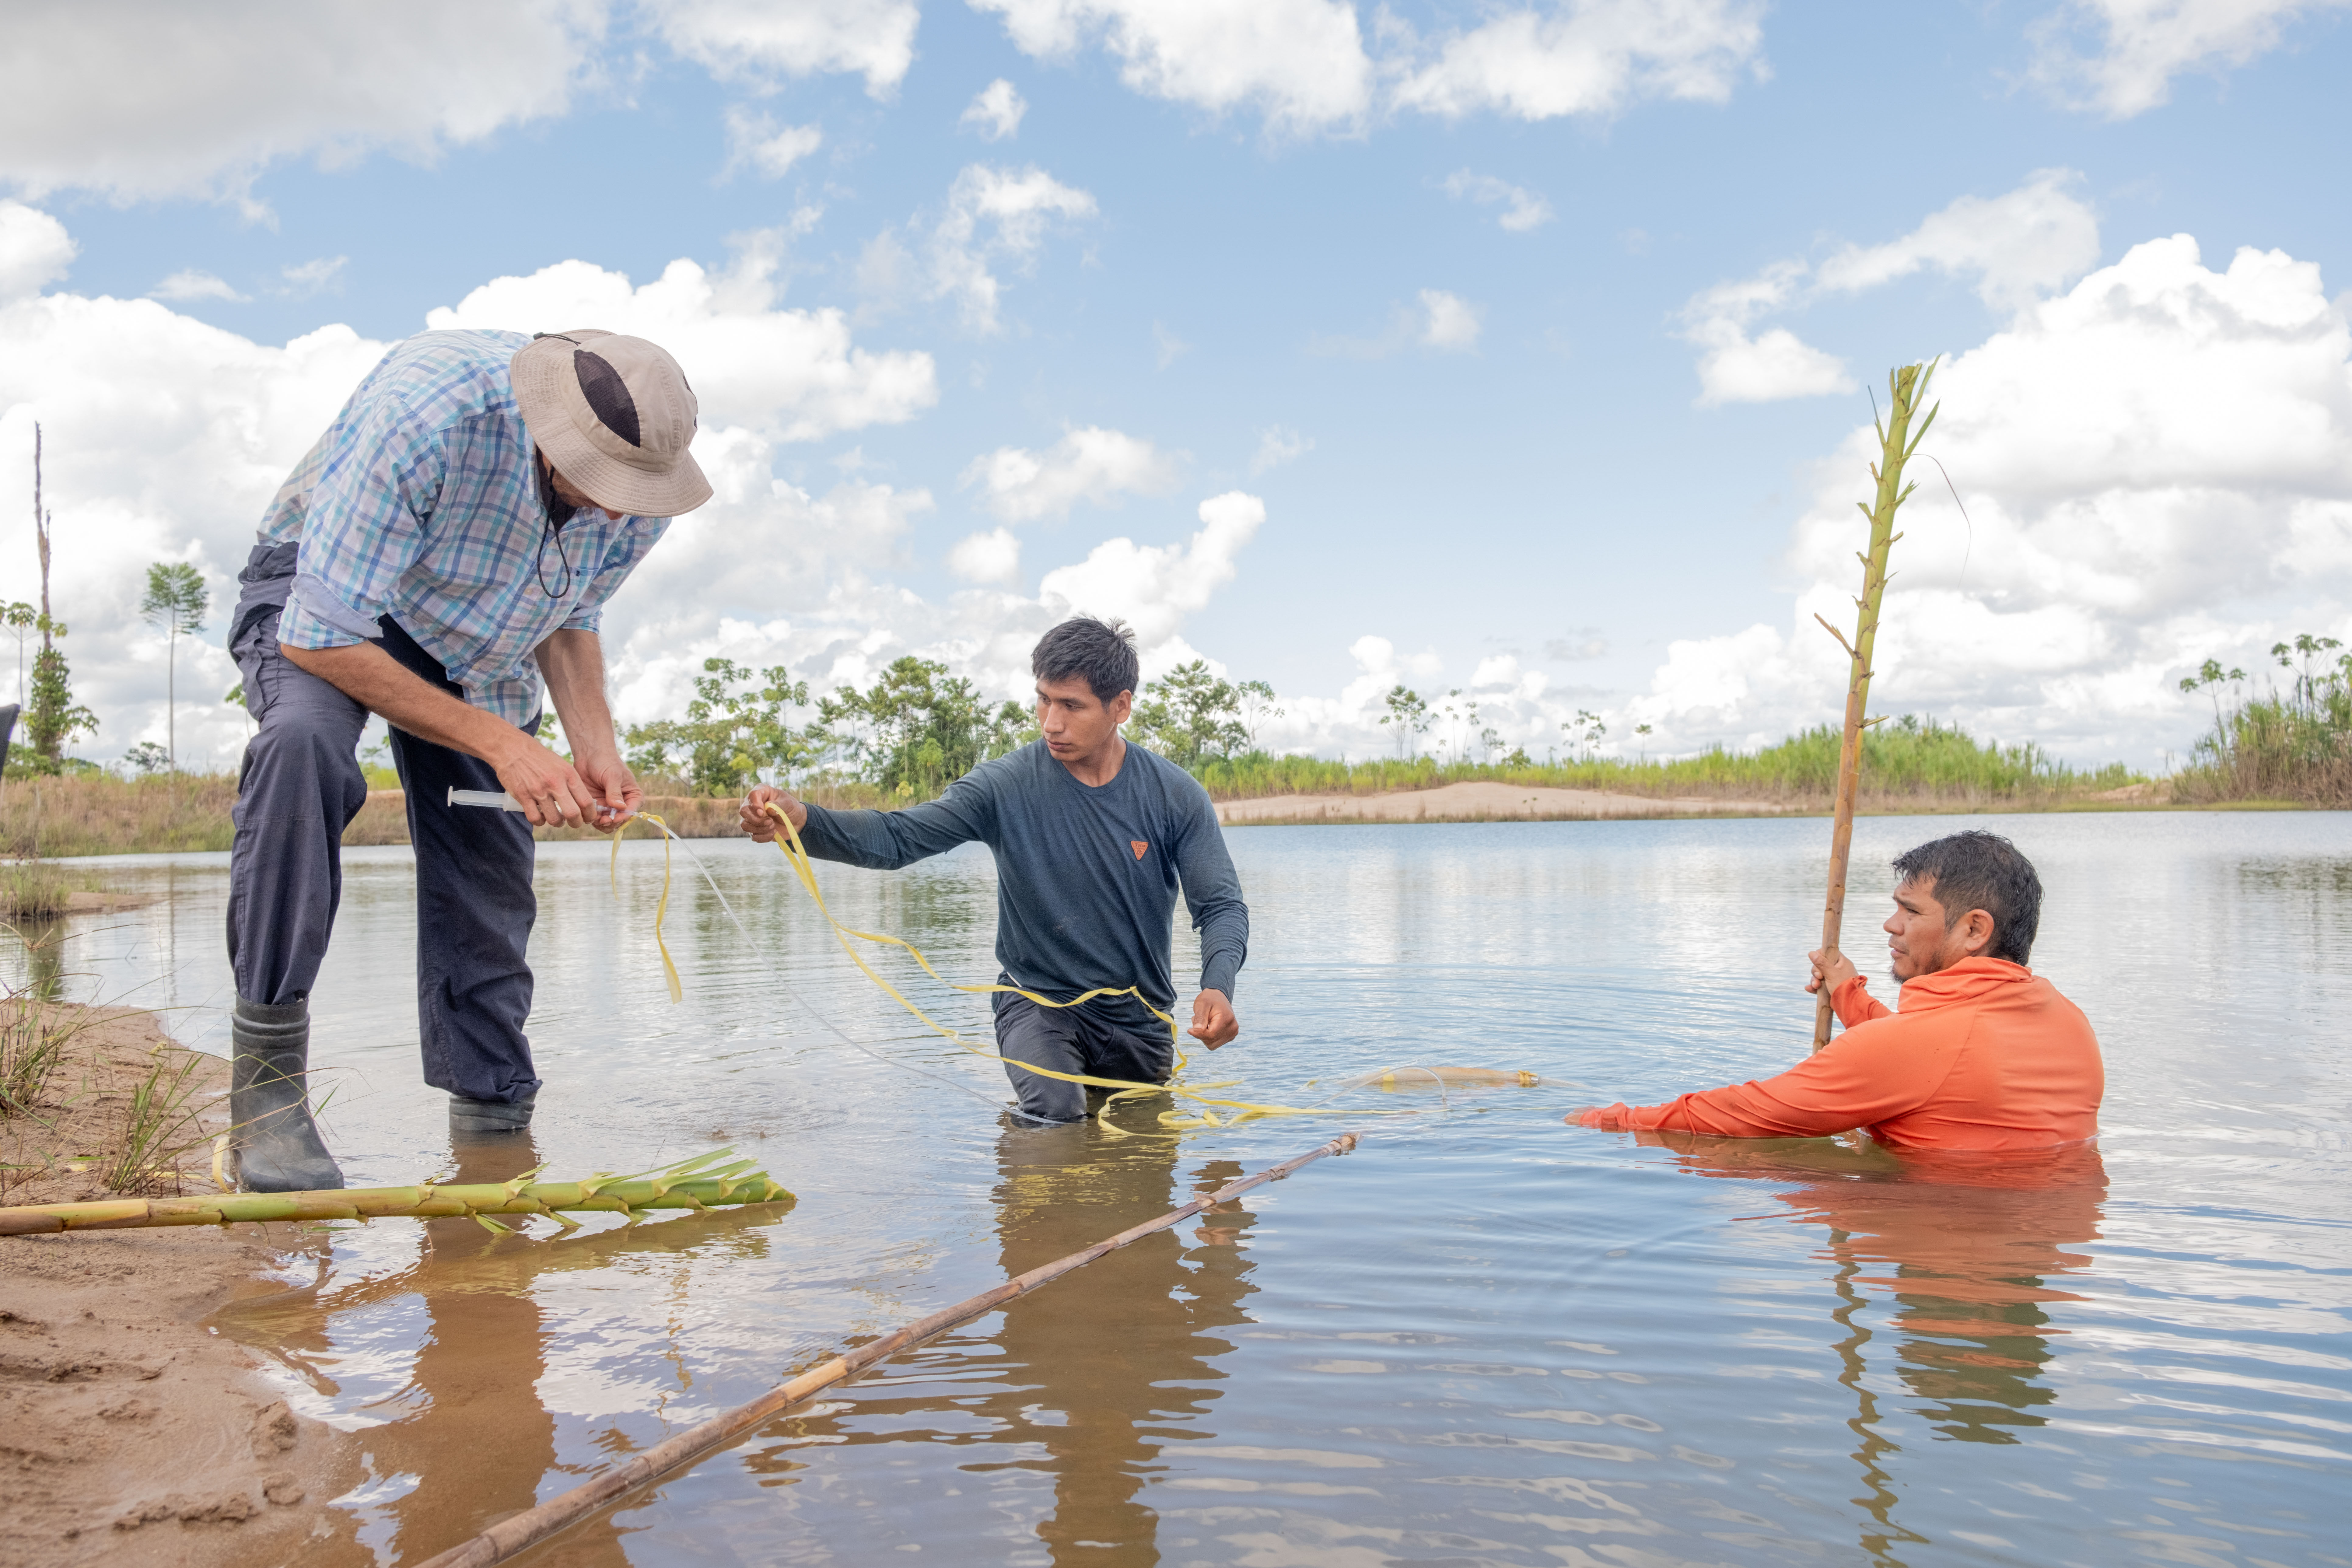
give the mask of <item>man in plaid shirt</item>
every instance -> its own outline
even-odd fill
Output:
[[[712,493],[688,450],[696,428],[696,397],[673,358],[646,340],[584,329],[557,335],[464,331],[424,332],[395,346],[369,375],[272,501],[246,570],[229,639],[259,731],[246,750],[235,820],[227,935],[236,989],[232,1106],[241,1186],[254,1192],[341,1186],[307,1104],[309,1001],[340,900],[340,836],[367,797],[355,747],[371,711],[386,718],[417,862],[419,1009],[425,1080],[449,1094],[454,1132],[498,1132],[527,1128],[539,1086],[524,1030],[533,984],[524,955],[536,909],[531,885],[535,823],[615,827],[640,805],[643,793],[619,755],[605,698],[598,628],[603,606],[669,524]],[[450,807],[449,788],[508,791],[523,816]],[[545,690],[574,750],[570,763],[536,740]]]

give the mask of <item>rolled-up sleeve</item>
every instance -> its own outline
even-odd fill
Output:
[[[563,622],[562,630],[599,631],[603,607],[667,529],[672,520],[632,517],[623,533],[612,542],[571,615]]]
[[[279,642],[299,648],[342,647],[377,635],[376,619],[390,610],[399,581],[425,551],[425,529],[446,477],[446,457],[439,437],[421,427],[399,401],[385,397],[369,411],[325,464],[310,499],[298,556],[296,579],[278,626]]]

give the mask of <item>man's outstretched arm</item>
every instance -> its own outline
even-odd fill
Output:
[[[808,853],[814,858],[852,864],[865,868],[891,870],[973,840],[987,841],[993,820],[993,798],[986,785],[967,775],[952,784],[940,799],[897,811],[836,811],[812,805],[774,786],[759,786],[751,792],[739,809],[739,826],[758,843],[772,842],[782,831],[773,811],[788,814]]]
[[[1676,1131],[1739,1137],[1822,1137],[1873,1124],[1917,1108],[1934,1093],[1949,1064],[1934,1052],[1921,1048],[1897,1016],[1850,1031],[1785,1072],[1765,1079],[1683,1094],[1657,1105],[1585,1107],[1568,1115],[1570,1123],[1611,1131]]]

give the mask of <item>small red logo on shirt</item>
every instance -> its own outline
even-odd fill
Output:
[[[1135,856],[1139,862],[1145,855],[1149,847],[1148,841],[1129,841]]]

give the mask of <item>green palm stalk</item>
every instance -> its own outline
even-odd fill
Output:
[[[626,1213],[633,1222],[646,1210],[793,1202],[793,1195],[746,1160],[720,1164],[732,1150],[721,1150],[652,1172],[627,1176],[602,1174],[580,1182],[540,1182],[534,1170],[503,1184],[404,1186],[270,1194],[227,1194],[0,1208],[0,1237],[67,1231],[274,1221],[316,1221],[410,1217],[470,1217],[494,1232],[509,1229],[490,1215],[548,1215],[569,1229],[577,1227],[567,1212]]]
[[[1888,574],[1886,565],[1892,543],[1900,536],[1892,531],[1896,511],[1916,487],[1903,484],[1904,468],[1934,421],[1937,408],[1931,407],[1915,437],[1908,429],[1938,362],[1904,366],[1889,373],[1891,405],[1884,423],[1874,420],[1882,443],[1882,458],[1871,468],[1877,485],[1874,507],[1857,506],[1870,521],[1868,552],[1858,555],[1864,568],[1855,635],[1851,641],[1822,617],[1815,616],[1850,655],[1850,676],[1834,804],[1832,847],[1822,931],[1825,956],[1834,956],[1839,945],[1861,760],[1863,731],[1874,721],[1865,720],[1874,645]],[[1812,1049],[1820,1050],[1830,1040],[1832,1012],[1828,985],[1818,993]]]

